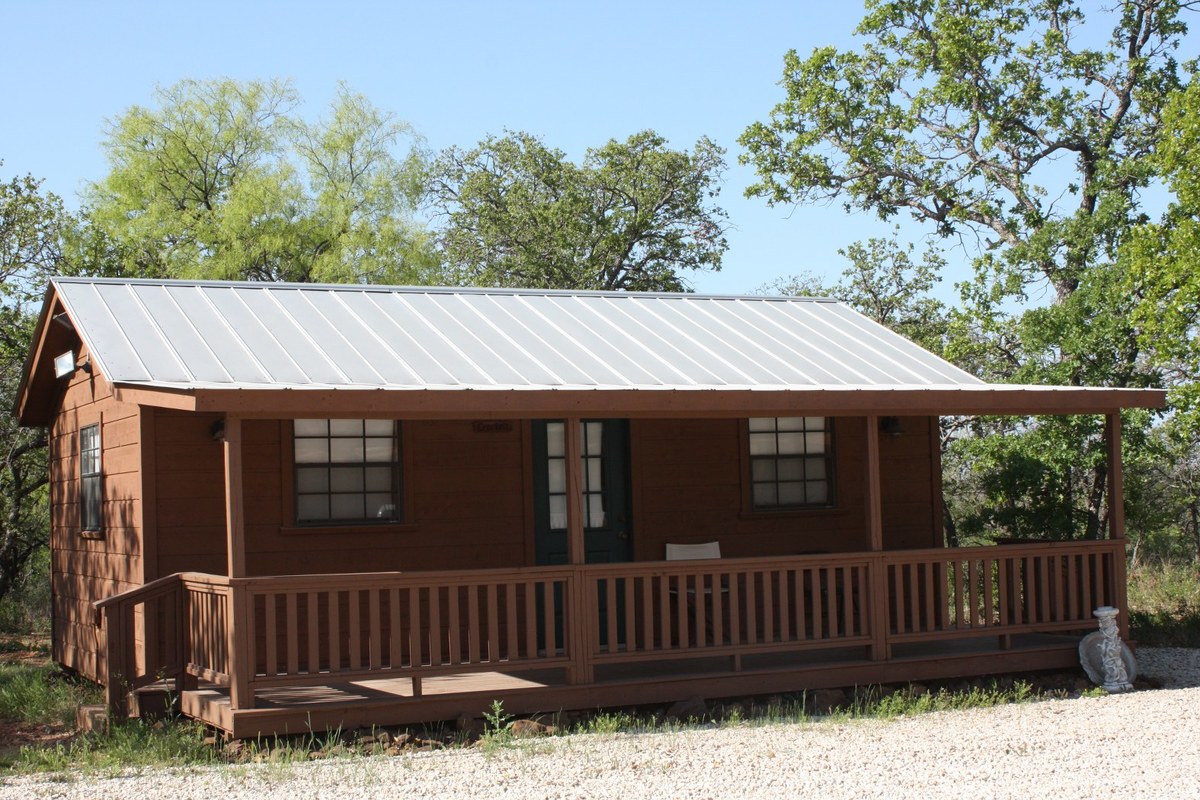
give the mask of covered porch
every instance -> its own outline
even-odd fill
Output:
[[[529,564],[482,569],[283,575],[247,571],[244,425],[271,412],[223,414],[222,439],[227,567],[224,574],[177,572],[96,604],[105,631],[108,701],[118,711],[127,710],[131,691],[165,679],[179,692],[182,712],[237,737],[435,720],[482,712],[496,699],[512,714],[766,693],[1074,666],[1079,635],[1096,627],[1091,611],[1106,604],[1125,610],[1123,519],[1119,502],[1111,508],[1108,540],[1071,542],[1033,541],[986,547],[887,549],[880,464],[881,414],[859,417],[865,438],[861,468],[865,549],[686,561],[645,560],[588,564],[582,417],[566,418],[566,565]],[[1120,413],[1107,412],[1110,496],[1121,498]]]
[[[1091,610],[1102,605],[1124,606],[1124,550],[1119,540],[876,553],[489,570],[466,573],[377,573],[237,578],[194,573],[176,574],[100,603],[108,636],[109,703],[123,710],[131,689],[168,678],[180,693],[183,712],[238,737],[303,732],[327,727],[399,724],[481,714],[494,699],[516,714],[679,700],[696,695],[718,697],[1073,666],[1079,633],[1095,628]],[[146,620],[145,647],[137,647],[137,618]]]

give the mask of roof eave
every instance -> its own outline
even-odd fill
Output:
[[[1164,390],[1022,386],[854,388],[636,388],[407,389],[391,388],[172,388],[128,385],[114,387],[117,397],[125,402],[190,411],[233,414],[250,417],[329,416],[389,416],[402,418],[552,418],[569,416],[592,417],[735,417],[803,414],[831,416],[939,416],[1101,414],[1128,408],[1163,408],[1167,398]]]

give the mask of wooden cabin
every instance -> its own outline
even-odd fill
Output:
[[[1094,629],[1093,608],[1125,605],[1119,410],[1163,405],[1161,391],[987,385],[837,302],[821,299],[157,281],[60,278],[49,287],[16,409],[22,423],[51,429],[53,658],[104,685],[118,711],[140,687],[167,680],[179,694],[183,712],[236,736],[445,719],[501,701],[508,712],[528,713],[1072,666],[1080,633]],[[1106,414],[1111,502],[1108,539],[949,549],[943,545],[938,417],[1036,414]]]

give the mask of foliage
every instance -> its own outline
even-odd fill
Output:
[[[36,318],[33,306],[40,298],[46,278],[60,268],[62,261],[62,241],[71,221],[58,197],[42,191],[40,182],[27,175],[0,185],[0,370],[0,406],[7,410],[13,408]],[[20,428],[12,414],[0,414],[0,601],[10,595],[21,579],[30,560],[45,546],[49,520],[46,459],[47,441],[45,430]]]
[[[111,169],[107,177],[90,187],[86,199],[89,227],[73,246],[80,271],[131,276],[345,282],[415,282],[432,265],[428,234],[411,218],[424,186],[426,159],[419,139],[410,127],[371,105],[366,98],[341,86],[326,118],[312,124],[295,115],[299,97],[288,82],[239,82],[225,79],[204,82],[189,80],[156,91],[157,108],[133,106],[109,124],[104,145]]]
[[[44,724],[66,724],[74,721],[78,704],[99,702],[101,694],[98,686],[71,678],[49,667],[0,663],[0,720]]]
[[[1174,93],[1164,112],[1163,135],[1156,162],[1175,199],[1159,222],[1138,228],[1128,241],[1124,253],[1130,266],[1126,294],[1139,300],[1134,312],[1143,348],[1150,352],[1159,366],[1168,372],[1174,386],[1173,403],[1180,411],[1189,436],[1200,436],[1200,386],[1194,378],[1200,371],[1200,339],[1197,328],[1200,323],[1200,223],[1200,84],[1193,82],[1186,89]]]
[[[1130,611],[1131,637],[1143,646],[1200,648],[1200,572],[1195,563],[1185,565],[1156,561],[1144,563],[1135,563],[1128,573],[1128,599]]]
[[[725,249],[725,212],[710,202],[717,196],[724,165],[723,150],[704,137],[689,152],[669,149],[665,139],[652,131],[643,131],[622,142],[614,140],[587,152],[578,166],[531,134],[520,132],[487,138],[468,151],[453,147],[443,152],[432,169],[431,204],[445,223],[438,240],[450,283],[566,289],[641,290],[683,290],[687,271],[719,269]]]
[[[1121,290],[1125,269],[1119,250],[1144,219],[1140,194],[1154,180],[1164,105],[1182,84],[1174,55],[1185,29],[1175,0],[1128,0],[1106,13],[1113,32],[1105,44],[1078,4],[1067,0],[871,0],[858,31],[865,43],[853,52],[820,47],[807,58],[788,52],[782,82],[787,95],[766,121],[751,125],[741,139],[760,180],[747,191],[773,204],[842,201],[848,210],[873,211],[885,220],[905,211],[937,235],[952,238],[976,253],[974,279],[962,286],[964,309],[953,315],[946,355],[982,377],[1006,382],[1122,386],[1158,386],[1164,375],[1147,363],[1132,313],[1135,299]],[[1012,420],[981,423],[976,437],[959,445],[991,467],[972,492],[990,504],[973,523],[1000,526],[1011,534],[1036,531],[1093,537],[1107,513],[1106,468],[1097,420]],[[1145,429],[1127,429],[1126,455],[1136,464]],[[1015,503],[1011,491],[1025,491],[1032,502]],[[1149,417],[1135,416],[1126,422],[1149,425]]]
[[[759,292],[793,296],[825,296],[837,298],[870,318],[934,352],[940,353],[945,349],[949,320],[948,311],[942,303],[931,296],[930,292],[941,279],[940,273],[946,264],[943,256],[933,248],[928,248],[919,262],[913,259],[914,245],[901,245],[896,234],[892,239],[872,238],[864,242],[856,242],[837,252],[851,263],[836,284],[826,285],[810,274],[795,275],[777,280],[759,288]]]

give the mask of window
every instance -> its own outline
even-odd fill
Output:
[[[773,509],[833,505],[833,463],[832,430],[827,417],[783,417],[779,418],[751,418],[748,422],[752,508],[757,509]]]
[[[603,434],[603,421],[584,421],[581,425],[581,436],[580,449],[583,487],[584,527],[591,529],[604,527],[606,523],[603,478],[604,471]],[[563,530],[567,529],[567,507],[565,426],[564,422],[546,422],[549,512],[550,530]]]
[[[102,530],[102,487],[100,425],[84,426],[79,432],[80,454],[80,520],[82,531],[95,532]]]
[[[296,521],[301,524],[394,522],[401,519],[399,423],[390,420],[336,419],[296,419],[294,423],[294,449],[296,504]]]

